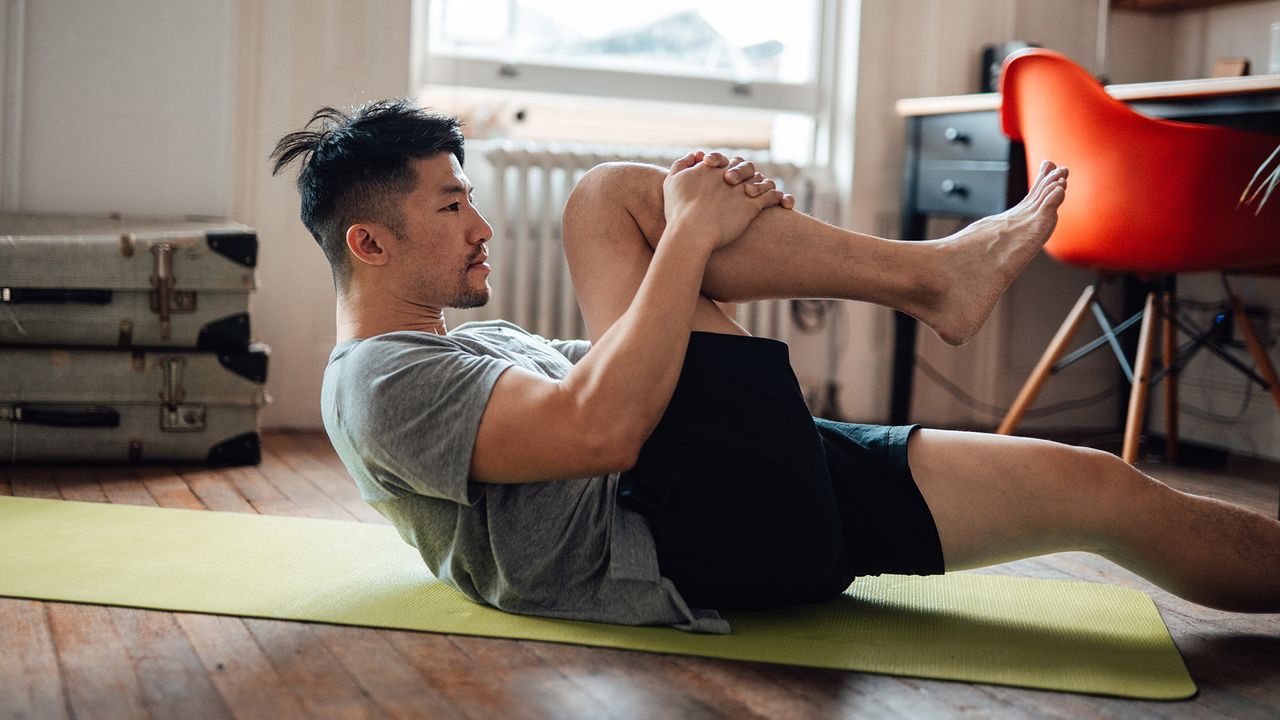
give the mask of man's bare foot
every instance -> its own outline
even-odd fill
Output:
[[[999,298],[1049,238],[1057,222],[1057,210],[1065,198],[1068,170],[1046,160],[1028,194],[1019,204],[1000,214],[981,219],[952,236],[932,242],[939,246],[937,273],[941,280],[941,293],[917,314],[944,342],[959,346],[971,340],[985,322]]]

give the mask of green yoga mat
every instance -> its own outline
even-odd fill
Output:
[[[388,526],[339,521],[9,497],[0,497],[0,595],[16,597],[561,642],[595,646],[988,683],[1149,699],[1182,699],[1197,691],[1152,601],[1139,592],[1106,585],[964,574],[927,578],[892,576],[858,580],[843,597],[827,603],[766,612],[727,614],[735,632],[722,636],[688,634],[671,628],[638,628],[517,616],[472,603],[433,577],[412,549]]]

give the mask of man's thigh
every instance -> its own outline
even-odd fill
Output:
[[[1142,495],[1157,484],[1113,456],[1099,451],[1030,438],[921,428],[911,436],[907,450],[910,471],[936,522],[948,571],[984,566],[1020,558],[1068,550],[1100,551],[1116,533],[1117,523],[1137,522]]]
[[[579,182],[567,202],[564,217],[564,246],[577,298],[591,342],[596,342],[629,307],[652,261],[653,249],[664,227],[662,188],[665,171],[658,167],[631,163],[608,163],[591,169]],[[693,330],[740,335],[749,334],[709,298],[700,295],[694,314]]]

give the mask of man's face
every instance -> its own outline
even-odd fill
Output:
[[[489,302],[491,291],[487,278],[491,269],[486,261],[488,256],[484,243],[492,237],[492,229],[473,204],[473,189],[454,155],[448,152],[411,161],[418,177],[415,189],[403,199],[404,235],[400,240],[401,256],[409,261],[400,265],[400,272],[418,300],[427,304],[455,308],[479,307]]]

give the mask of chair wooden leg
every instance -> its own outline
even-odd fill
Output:
[[[996,433],[1006,435],[1011,434],[1047,380],[1053,366],[1062,355],[1071,339],[1077,332],[1094,298],[1095,287],[1091,285],[1085,289],[1051,341],[1008,412],[997,429]]]
[[[1133,369],[1134,379],[1131,389],[1122,453],[1124,461],[1133,465],[1137,460],[1145,413],[1149,383],[1155,313],[1155,292],[1150,292],[1146,299],[1138,344],[1137,355]]]
[[[1171,371],[1164,375],[1166,419],[1166,462],[1171,464],[1177,461],[1178,431],[1178,375]],[[1176,311],[1176,302],[1175,291],[1171,290],[1164,293],[1161,315],[1162,319],[1162,364],[1164,368],[1171,368],[1176,358],[1176,330],[1173,321]]]
[[[1232,297],[1231,304],[1237,328],[1241,331],[1263,377],[1269,386],[1269,390],[1278,407],[1280,407],[1280,380],[1278,380],[1276,370],[1250,323],[1238,298]]]

